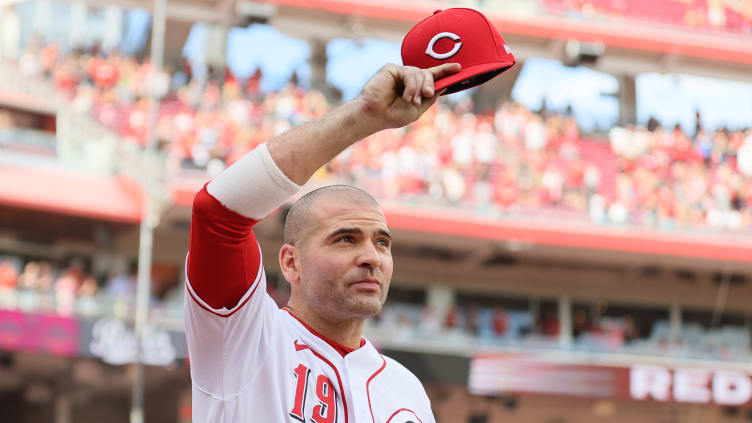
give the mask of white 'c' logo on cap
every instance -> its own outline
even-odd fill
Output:
[[[443,53],[438,53],[434,51],[434,46],[437,41],[443,38],[449,38],[455,41],[461,40],[459,35],[449,32],[441,32],[443,33],[436,34],[430,41],[425,52],[428,55],[436,59],[441,60],[449,58],[455,55],[460,49],[462,45],[462,42],[455,43],[454,47],[449,52]]]

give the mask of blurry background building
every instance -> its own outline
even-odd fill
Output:
[[[409,128],[381,132],[350,148],[316,174],[307,188],[333,183],[357,184],[381,200],[394,237],[395,275],[384,312],[367,324],[366,335],[386,354],[405,364],[425,382],[438,419],[441,423],[540,422],[752,422],[752,62],[752,0],[426,0],[415,2],[344,0],[297,1],[169,0],[164,68],[156,70],[149,60],[152,11],[148,1],[2,1],[0,5],[0,406],[4,422],[127,422],[136,346],[133,330],[139,233],[145,195],[141,183],[144,173],[158,181],[159,222],[154,233],[149,322],[142,344],[146,365],[146,421],[185,422],[190,421],[190,382],[182,322],[184,266],[193,194],[210,178],[261,143],[354,97],[366,79],[386,61],[399,62],[399,41],[412,25],[438,8],[473,7],[485,12],[501,31],[519,61],[517,67],[478,89],[448,97]],[[265,257],[275,257],[282,240],[283,207],[256,226]],[[270,296],[283,305],[290,291],[274,260],[266,260]],[[156,126],[157,153],[147,152],[149,97],[156,92],[161,98]]]

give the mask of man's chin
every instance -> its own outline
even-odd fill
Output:
[[[354,304],[349,304],[348,309],[351,315],[360,318],[369,318],[374,316],[378,314],[381,310],[383,303],[378,299],[374,298],[372,299],[364,299]]]

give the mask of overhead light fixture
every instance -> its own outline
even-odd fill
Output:
[[[576,40],[568,40],[564,47],[564,54],[563,63],[567,66],[594,65],[605,52],[605,45],[599,42],[583,42]]]
[[[266,23],[277,13],[278,7],[276,4],[252,1],[245,1],[241,2],[238,2],[235,9],[236,13],[239,17],[247,20],[251,23]]]

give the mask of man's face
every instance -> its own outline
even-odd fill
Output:
[[[365,201],[343,199],[335,196],[327,196],[317,199],[311,213],[314,227],[300,249],[300,289],[307,306],[321,315],[335,317],[342,319],[370,317],[378,313],[386,298],[392,274],[391,240],[383,214],[378,206]]]

